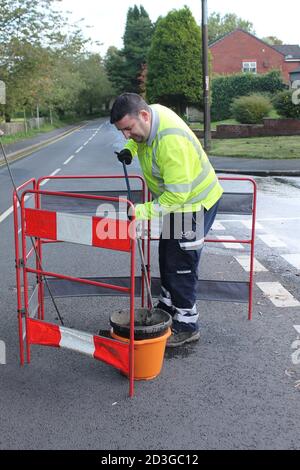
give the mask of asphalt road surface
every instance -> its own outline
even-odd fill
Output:
[[[12,205],[12,187],[6,167],[0,169],[0,256],[1,275],[0,338],[1,342],[0,371],[0,449],[192,450],[215,449],[300,449],[300,293],[299,284],[300,184],[297,178],[255,178],[258,186],[258,202],[255,265],[253,320],[247,321],[247,304],[199,301],[202,329],[200,342],[171,351],[166,351],[163,370],[155,380],[135,382],[135,396],[128,398],[128,380],[110,366],[75,352],[63,349],[34,346],[31,351],[31,364],[21,367],[19,361]],[[123,140],[120,134],[104,120],[96,120],[56,142],[12,164],[11,169],[17,186],[29,179],[47,175],[122,174],[122,169],[113,152],[122,148]],[[43,262],[45,269],[77,276],[125,275],[129,272],[128,255],[72,244],[56,244],[48,247]],[[57,304],[67,326],[95,334],[99,328],[107,327],[110,313],[129,304],[127,299],[118,297],[57,298]],[[247,265],[248,247],[219,244],[207,244],[201,262],[200,277],[208,279],[248,280]],[[249,217],[219,215],[210,234],[212,237],[241,239],[249,235]],[[71,181],[47,181],[42,189],[96,190],[100,187],[112,188],[112,181]],[[46,305],[46,318],[57,323],[57,314],[48,299]],[[152,250],[153,275],[159,274],[155,241]],[[229,191],[237,191],[243,183],[232,182],[224,184]],[[129,169],[131,173],[139,173],[138,163],[134,163]],[[114,184],[125,187],[124,180],[119,180]]]

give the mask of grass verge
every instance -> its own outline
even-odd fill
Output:
[[[266,137],[254,138],[232,139],[213,139],[211,149],[209,154],[213,156],[221,156],[247,158],[279,159],[300,159],[300,136],[287,136],[285,137]]]

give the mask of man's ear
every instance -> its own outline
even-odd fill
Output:
[[[145,110],[141,110],[139,114],[140,114],[141,118],[147,123],[150,122],[151,114],[149,111]]]

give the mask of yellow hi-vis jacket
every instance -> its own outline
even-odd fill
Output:
[[[147,184],[154,198],[151,202],[135,205],[136,219],[146,220],[171,212],[187,212],[198,211],[203,207],[208,210],[216,203],[221,196],[223,191],[212,166],[199,141],[195,135],[179,116],[169,109],[160,105],[151,105],[152,118],[150,135],[146,143],[137,143],[130,138],[124,147],[129,149],[133,157],[137,154]]]

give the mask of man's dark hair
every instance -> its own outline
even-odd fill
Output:
[[[110,123],[113,124],[119,121],[127,114],[137,116],[141,110],[150,110],[149,106],[140,95],[133,93],[124,93],[119,96],[115,100],[111,110],[110,117]]]

